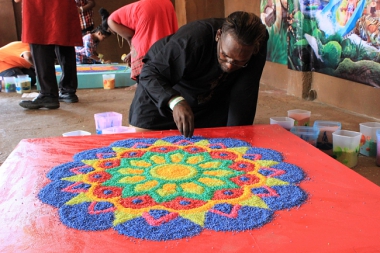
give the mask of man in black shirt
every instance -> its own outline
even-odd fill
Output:
[[[139,84],[130,108],[129,119],[130,126],[135,127],[136,131],[177,129],[186,137],[191,137],[195,128],[249,125],[253,124],[256,109],[260,79],[266,60],[268,34],[259,17],[254,14],[240,11],[230,14],[227,18],[219,19],[208,19],[189,23],[183,26],[174,34],[157,41],[150,49],[144,59],[144,65],[139,78]]]

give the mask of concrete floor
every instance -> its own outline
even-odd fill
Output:
[[[81,89],[76,92],[81,102],[74,104],[61,103],[60,109],[56,110],[27,110],[20,107],[17,103],[22,99],[21,94],[0,92],[0,165],[5,161],[7,157],[17,145],[21,139],[34,138],[42,138],[58,136],[62,136],[62,133],[77,130],[84,130],[95,134],[94,114],[102,112],[113,111],[123,114],[123,125],[127,126],[129,109],[130,104],[135,93],[127,88],[119,88],[114,90],[92,89]],[[286,95],[284,91],[272,89],[271,87],[263,86],[260,90],[257,113],[254,124],[269,124],[269,118],[277,116],[286,116],[287,110],[294,109],[303,109],[311,111],[311,124],[316,120],[327,120],[338,121],[342,123],[342,129],[359,131],[359,123],[366,122],[380,121],[380,119],[376,119],[356,114],[350,112],[313,101],[306,101],[292,96]],[[380,186],[380,167],[375,166],[375,158],[359,156],[358,165],[353,169],[376,184]]]

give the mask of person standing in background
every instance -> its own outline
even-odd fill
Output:
[[[82,32],[82,36],[86,34],[94,29],[93,13],[93,9],[96,5],[95,0],[75,0],[77,6],[77,10],[78,10],[81,28]]]
[[[131,79],[135,80],[138,85],[138,77],[141,71],[143,64],[142,59],[154,42],[168,35],[175,33],[178,29],[178,23],[176,13],[173,5],[170,0],[142,0],[124,6],[113,12],[108,19],[109,28],[127,41],[130,47],[130,53],[125,57],[123,61],[129,64],[131,68]]]
[[[74,47],[82,45],[81,29],[75,2],[71,1],[50,0],[47,8],[45,0],[22,0],[22,42],[29,43],[36,72],[37,79],[40,85],[40,92],[38,96],[32,100],[21,101],[19,105],[24,108],[31,109],[37,109],[41,108],[56,109],[60,107],[60,101],[64,102],[73,103],[78,102],[78,98],[76,92],[78,84],[75,51]],[[62,73],[58,88],[55,70],[55,61],[56,57],[61,67]],[[15,0],[15,2],[21,2],[21,0]]]

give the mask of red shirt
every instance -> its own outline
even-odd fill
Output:
[[[80,23],[76,6],[75,1],[71,0],[22,0],[22,42],[33,44],[71,46],[82,46],[82,39]]]
[[[110,19],[131,29],[135,32],[131,42],[131,76],[133,80],[140,74],[143,63],[142,64],[142,59],[153,43],[164,37],[174,33],[178,30],[178,25],[176,13],[173,5],[170,0],[140,0],[120,8],[111,14],[109,18]]]

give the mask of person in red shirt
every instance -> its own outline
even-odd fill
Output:
[[[37,109],[41,108],[56,109],[60,107],[60,101],[71,103],[79,102],[76,92],[78,86],[76,62],[75,50],[74,46],[82,46],[81,28],[76,5],[74,1],[50,0],[47,8],[45,0],[22,0],[22,38],[22,42],[30,44],[31,51],[38,81],[40,85],[40,93],[35,99],[22,101],[18,104],[23,108],[32,109]],[[58,86],[55,73],[55,60],[57,59],[63,72]],[[21,0],[15,0],[15,2],[20,2]]]
[[[141,0],[136,2],[126,5],[113,12],[108,19],[108,24],[110,29],[126,40],[130,47],[130,53],[125,57],[123,61],[129,64],[131,68],[131,78],[138,83],[138,77],[141,71],[143,64],[142,59],[154,42],[164,37],[174,33],[178,30],[178,23],[176,13],[173,5],[170,0]]]

